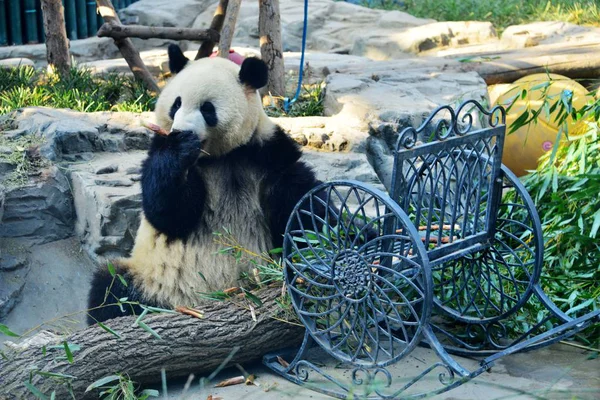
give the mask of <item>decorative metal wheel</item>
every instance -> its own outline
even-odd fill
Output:
[[[299,317],[312,337],[320,346],[339,360],[363,366],[385,366],[403,357],[419,342],[423,327],[429,317],[432,299],[432,284],[427,255],[416,230],[405,213],[384,193],[354,181],[339,181],[321,185],[304,196],[296,206],[288,222],[284,239],[285,278],[292,303]]]
[[[540,221],[532,200],[516,176],[503,165],[501,169],[502,181],[501,198],[496,209],[495,224],[492,229],[488,245],[479,250],[433,267],[433,273],[435,302],[444,312],[461,321],[473,324],[486,324],[501,320],[516,312],[530,297],[541,273],[543,250],[543,241]],[[499,325],[495,328],[499,335],[506,329]]]

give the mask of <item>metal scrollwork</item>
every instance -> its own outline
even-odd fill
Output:
[[[455,110],[449,106],[438,107],[418,128],[409,127],[399,132],[389,195],[356,181],[335,181],[322,184],[305,195],[294,208],[285,230],[283,250],[284,277],[291,304],[306,330],[305,341],[289,364],[277,355],[265,355],[265,363],[276,372],[294,382],[338,398],[373,399],[419,398],[448,391],[488,370],[497,358],[520,351],[536,349],[558,341],[600,320],[600,309],[574,319],[564,313],[544,294],[539,282],[542,267],[543,241],[540,221],[531,198],[517,177],[501,164],[506,118],[505,110],[498,106],[488,110],[476,101],[468,99]],[[519,319],[519,313],[532,297],[547,310],[529,327]],[[438,358],[426,367],[407,371],[408,361],[421,360],[412,351],[431,351]],[[307,361],[311,345],[335,364],[332,369]],[[478,368],[466,369],[451,354],[485,357]],[[435,388],[420,383],[436,374]],[[427,343],[428,350],[417,349],[417,343]],[[399,370],[404,376],[394,379]]]

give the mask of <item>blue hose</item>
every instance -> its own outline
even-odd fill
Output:
[[[284,110],[287,114],[292,104],[296,102],[299,97],[301,92],[303,75],[304,65],[304,61],[306,42],[307,31],[308,13],[308,0],[304,0],[304,20],[302,40],[301,57],[299,69],[299,73],[298,84],[296,92],[294,98],[290,100],[287,96],[284,100]]]

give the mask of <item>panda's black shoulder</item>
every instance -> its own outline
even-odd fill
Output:
[[[231,154],[235,158],[243,158],[250,161],[257,166],[269,171],[279,171],[295,164],[297,164],[302,155],[302,151],[299,144],[294,141],[280,126],[276,125],[273,134],[266,140],[251,143],[245,146],[236,154]]]

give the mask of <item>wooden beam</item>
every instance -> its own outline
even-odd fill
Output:
[[[110,37],[114,39],[120,39],[132,37],[143,39],[149,39],[153,38],[177,40],[193,40],[202,41],[209,40],[215,42],[219,42],[219,32],[211,29],[193,29],[185,28],[157,27],[134,25],[117,25],[113,23],[105,23],[100,28],[97,34],[100,37]]]
[[[225,19],[226,10],[228,6],[228,0],[220,0],[215,12],[209,29],[215,30],[220,33],[222,30]],[[201,45],[196,55],[195,60],[202,58],[209,57],[212,53],[217,41],[205,40]]]
[[[61,0],[43,0],[41,3],[41,9],[43,14],[44,28],[46,39],[47,61],[59,74],[64,75],[68,74],[71,66],[69,50],[69,42],[67,38],[64,16],[64,8]]]
[[[220,57],[227,58],[229,57],[229,50],[231,46],[232,41],[235,29],[235,27],[241,4],[241,0],[229,0],[228,3],[223,28],[221,32],[221,35],[218,48],[218,53]]]
[[[121,38],[113,40],[119,49],[124,59],[125,59],[134,75],[144,83],[148,90],[155,92],[160,92],[158,85],[143,62],[138,52],[130,38]],[[99,12],[105,22],[117,25],[121,25],[121,22],[112,4],[111,0],[96,0]]]

